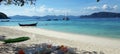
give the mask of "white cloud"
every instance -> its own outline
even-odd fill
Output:
[[[117,10],[118,9],[118,5],[110,6],[106,4],[105,3],[102,7],[103,10],[112,10],[110,11],[114,10]]]
[[[47,7],[46,5],[42,5],[38,7],[30,6],[32,7],[12,7],[14,8],[9,7],[5,8],[7,7],[3,7],[3,9],[0,9],[0,11],[8,15],[9,16],[20,15],[33,16],[39,16],[52,15],[64,15],[66,11],[67,12],[71,13],[72,10],[63,8],[64,9],[59,9]],[[6,12],[6,10],[7,10],[7,11]]]
[[[54,10],[54,8],[48,8],[48,12],[53,12]]]
[[[41,16],[50,15],[55,15],[53,14],[58,15],[64,15],[66,11],[67,12],[71,12],[71,10],[67,9],[60,9],[50,8],[44,5],[41,6],[37,8],[36,9],[37,15]]]
[[[102,7],[102,9],[106,10],[107,9],[110,7],[106,4],[105,3]]]
[[[83,10],[81,11],[85,12],[81,14],[84,15],[91,13],[103,11],[110,12],[120,12],[119,9],[120,11],[119,5],[114,5],[104,4],[100,6],[95,5],[97,6],[90,6],[83,8]]]
[[[100,8],[96,6],[93,6],[85,8],[87,10],[96,10]]]
[[[118,12],[119,10],[119,5],[115,5],[111,6],[107,4],[103,4],[105,5],[97,6],[90,6],[85,8],[75,9],[74,10],[70,9],[63,8],[59,9],[60,8],[55,8],[47,7],[46,5],[42,5],[38,7],[39,6],[35,7],[34,6],[30,7],[16,7],[18,8],[14,7],[10,7],[6,6],[4,8],[4,5],[2,9],[0,9],[0,11],[1,11],[9,16],[17,15],[21,15],[34,16],[39,16],[52,15],[64,15],[67,11],[68,15],[74,15],[78,16],[76,15],[88,14],[92,12],[105,11],[109,11]]]
[[[118,9],[118,5],[114,5],[113,7],[115,10]]]
[[[43,5],[39,7],[41,8],[37,9],[41,12],[45,12],[47,9],[45,5]]]
[[[112,10],[110,11],[118,9],[118,5],[110,6],[107,4],[103,4],[105,5],[100,6],[102,7],[98,6],[100,7],[96,6],[92,6],[84,8],[86,10],[91,10],[95,11],[102,10],[100,11],[107,10],[109,11]]]

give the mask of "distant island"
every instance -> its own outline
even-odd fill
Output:
[[[6,14],[5,14],[1,12],[0,13],[0,19],[9,19]]]
[[[81,18],[120,18],[120,13],[107,12],[97,12],[99,13],[94,13],[90,15],[83,15],[79,17]]]
[[[13,16],[8,16],[13,19],[18,18],[25,19],[29,18],[33,19],[33,18],[38,20],[47,21],[56,21],[65,20],[66,21],[74,19],[79,19],[79,16],[74,16],[70,15],[65,17],[64,15],[60,15],[56,16],[57,15],[52,15],[40,16],[26,16],[20,15],[17,15]]]

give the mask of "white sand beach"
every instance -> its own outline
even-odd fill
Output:
[[[8,37],[6,38],[12,38],[24,36],[27,36],[31,38],[30,40],[23,42],[20,43],[29,44],[37,44],[44,43],[48,43],[56,45],[64,45],[77,48],[79,50],[95,51],[100,52],[104,52],[104,54],[120,54],[120,42],[119,44],[120,40],[119,39],[115,39],[107,38],[98,37],[83,35],[73,34],[60,32],[49,30],[43,29],[32,27],[20,27],[14,26],[16,27],[10,26],[1,26],[0,29],[0,35],[4,35]]]

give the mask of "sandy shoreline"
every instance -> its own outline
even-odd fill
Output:
[[[27,41],[23,42],[24,43],[28,44],[39,43],[48,43],[61,45],[59,44],[64,45],[65,45],[78,48],[80,50],[96,51],[99,51],[97,52],[101,51],[105,53],[106,54],[119,54],[120,52],[120,40],[114,39],[101,38],[90,36],[84,35],[80,35],[65,33],[59,32],[48,30],[42,29],[31,27],[9,27],[5,26],[7,27],[0,27],[0,35],[4,35],[9,36],[6,38],[11,38],[21,36],[29,36],[31,39]]]

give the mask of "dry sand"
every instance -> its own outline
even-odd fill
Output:
[[[18,44],[24,43],[25,44],[37,44],[44,43],[48,43],[56,45],[64,45],[77,48],[77,49],[81,51],[81,50],[94,51],[101,52],[101,51],[105,53],[103,54],[120,54],[120,42],[119,44],[120,40],[119,39],[115,39],[107,38],[98,37],[83,35],[74,34],[59,32],[49,30],[43,29],[32,27],[19,27],[15,26],[17,27],[7,26],[4,26],[0,27],[0,35],[4,35],[8,37],[6,38],[13,38],[17,37],[26,36],[30,37],[31,39],[27,41],[19,43]]]

